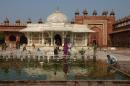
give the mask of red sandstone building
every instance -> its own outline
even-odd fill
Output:
[[[26,23],[23,23],[19,20],[21,19],[18,19],[14,22],[16,23],[11,23],[7,17],[2,24],[1,22],[0,25],[0,45],[5,43],[10,45],[7,45],[11,47],[16,47],[17,42],[19,44],[27,44],[28,40],[27,42],[27,38],[24,33],[20,32],[20,30],[26,28],[27,26],[27,24],[32,23],[31,19],[29,18]],[[38,23],[41,24],[39,23],[43,23],[42,19],[39,19]]]
[[[83,15],[80,15],[80,12],[78,10],[75,12],[75,16],[74,23],[81,24],[86,24],[88,25],[90,29],[95,31],[95,33],[93,33],[89,34],[88,41],[88,45],[90,46],[94,43],[98,44],[99,47],[105,47],[110,46],[111,42],[110,40],[109,33],[113,32],[112,31],[113,26],[112,25],[114,24],[115,20],[115,14],[113,10],[112,10],[109,15],[108,11],[104,11],[103,10],[102,15],[97,15],[97,11],[95,10],[93,11],[92,16],[89,16],[87,10],[85,10],[87,9],[83,10]]]
[[[16,23],[10,23],[9,19],[7,18],[6,18],[3,23],[0,24],[0,45],[5,43],[10,45],[7,46],[16,47],[16,43],[21,43],[22,45],[23,41],[25,43],[28,41],[24,39],[26,39],[23,33],[19,32],[20,30],[26,27],[26,24],[22,24],[20,20],[19,19],[14,22]]]
[[[91,16],[89,16],[87,10],[83,10],[83,15],[80,15],[79,11],[78,10],[75,12],[75,16],[74,21],[71,22],[73,23],[80,24],[84,24],[88,25],[90,29],[95,31],[95,33],[93,33],[89,34],[88,39],[88,43],[86,43],[90,46],[94,43],[98,44],[99,47],[106,47],[111,45],[111,41],[109,35],[109,33],[112,33],[112,28],[113,28],[112,24],[113,25],[115,21],[115,14],[113,10],[109,13],[109,14],[108,16],[108,11],[104,11],[103,10],[102,15],[97,15],[97,11],[95,9],[93,12]],[[27,26],[26,24],[22,24],[20,20],[19,19],[15,21],[15,24],[11,24],[8,18],[6,18],[4,22],[0,24],[0,44],[1,44],[6,41],[7,44],[9,42],[11,44],[12,44],[11,46],[16,43],[19,42],[22,44],[23,43],[27,43],[26,37],[25,37],[23,33],[19,32],[19,31]],[[31,19],[30,18],[27,22],[27,23],[31,23]],[[37,22],[39,23],[43,23],[41,19]],[[6,38],[2,38],[3,32],[5,36],[4,37]]]
[[[130,48],[130,15],[128,16],[123,18],[116,21],[114,25],[113,23],[113,32],[110,33],[111,43],[112,45],[110,46],[117,47],[125,47]]]

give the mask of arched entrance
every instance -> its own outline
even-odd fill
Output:
[[[62,44],[62,39],[60,35],[58,34],[57,33],[54,37],[54,41],[56,45],[61,46]]]
[[[94,44],[98,45],[99,43],[98,44],[99,40],[98,42],[99,38],[99,35],[98,37],[99,33],[98,32],[92,33],[91,34],[91,40],[90,38],[92,46]]]
[[[16,36],[14,35],[10,35],[9,37],[9,41],[16,41]]]
[[[93,46],[91,45],[95,44],[99,46],[102,46],[102,39],[101,35],[102,33],[101,29],[97,27],[93,27],[92,30],[96,32],[92,33],[90,33],[89,36],[89,41],[88,41],[90,46]]]
[[[5,36],[3,32],[0,32],[0,44],[6,43],[5,42]]]
[[[28,42],[27,37],[25,35],[21,35],[23,36],[20,36],[20,44],[22,45],[23,44],[27,44]]]
[[[15,34],[10,34],[9,39],[8,37],[9,41],[9,47],[11,48],[15,48],[16,46],[16,34],[14,33]]]
[[[98,45],[97,44],[97,40],[95,38],[92,42],[92,44]]]

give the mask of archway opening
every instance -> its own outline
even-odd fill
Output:
[[[59,46],[63,45],[62,44],[62,39],[60,35],[58,34],[57,33],[54,37],[55,44]]]
[[[9,38],[10,41],[16,41],[16,36],[14,35],[10,35]]]
[[[5,36],[3,32],[0,32],[0,44],[6,43],[5,42]]]
[[[93,46],[91,45],[95,44],[99,46],[102,46],[102,39],[101,35],[102,33],[101,29],[97,27],[93,27],[92,30],[96,32],[94,33],[90,33],[89,36],[89,41],[88,41],[90,46]]]
[[[21,35],[23,36],[20,36],[20,44],[22,45],[23,44],[27,44],[28,43],[27,38],[25,35]]]
[[[97,45],[97,40],[94,39],[92,44],[95,45]]]

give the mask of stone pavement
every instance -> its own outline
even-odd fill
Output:
[[[120,61],[127,61],[128,62],[129,61],[130,63],[130,49],[123,49],[119,50],[113,50],[99,51],[98,49],[97,54],[98,57],[96,58],[100,59],[107,60],[107,56],[105,55],[111,54],[115,56],[116,58],[117,56],[117,60]]]

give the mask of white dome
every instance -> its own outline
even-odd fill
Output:
[[[67,16],[63,14],[63,13],[59,11],[56,11],[47,17],[47,22],[54,23],[66,23],[67,21]]]

